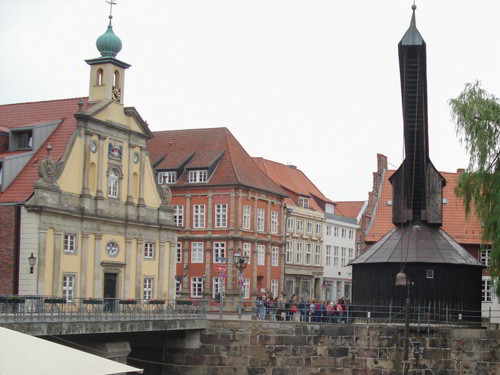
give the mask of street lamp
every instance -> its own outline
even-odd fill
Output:
[[[28,258],[30,269],[30,273],[33,273],[34,267],[36,263],[36,256],[35,258],[32,252],[30,257],[28,257]]]
[[[238,278],[237,276],[239,287],[239,294],[238,315],[238,319],[241,319],[241,315],[242,305],[241,307],[242,299],[243,277],[243,272],[247,265],[250,258],[246,255],[241,255],[241,249],[238,249],[236,253],[234,255],[234,262],[235,266],[238,271]]]
[[[396,279],[395,286],[407,286],[407,295],[405,303],[405,327],[404,348],[404,357],[405,365],[408,360],[409,354],[409,322],[410,292],[410,285],[411,283],[409,278],[402,270],[396,275]],[[405,374],[405,366],[403,369],[403,375]]]

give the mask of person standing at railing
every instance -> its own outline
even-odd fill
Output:
[[[277,312],[276,317],[277,315],[277,320],[280,321],[284,320],[286,315],[285,309],[285,305],[284,298],[282,294],[280,294],[278,299],[277,308]]]
[[[327,314],[329,324],[334,322],[335,314],[335,304],[332,300],[327,306]]]
[[[300,313],[300,321],[303,322],[307,321],[306,319],[308,306],[307,305],[307,304],[303,297],[301,298],[300,299],[299,307]]]

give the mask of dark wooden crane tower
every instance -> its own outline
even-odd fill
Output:
[[[353,303],[357,305],[390,306],[403,306],[408,292],[414,308],[441,317],[448,315],[448,319],[477,320],[479,316],[469,313],[473,311],[480,315],[481,303],[481,285],[482,265],[442,229],[443,191],[446,181],[433,165],[429,157],[428,114],[426,64],[426,44],[416,26],[414,5],[410,25],[398,45],[404,132],[405,160],[389,180],[392,185],[392,221],[395,227],[363,254],[352,261]],[[403,277],[404,288],[395,284],[398,275],[400,285]]]

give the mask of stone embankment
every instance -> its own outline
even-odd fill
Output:
[[[325,324],[282,322],[242,321],[209,321],[207,329],[201,332],[198,345],[193,346],[191,341],[190,348],[165,348],[164,359],[167,364],[164,368],[163,374],[194,375],[378,375],[401,374],[403,369],[404,341],[404,328],[400,326],[384,326],[352,324]],[[423,350],[421,358],[414,358],[410,344],[410,359],[406,366],[409,374],[429,375],[433,374],[448,375],[481,374],[500,375],[500,330],[462,329],[443,327],[431,328],[430,333],[421,327],[419,333],[412,328],[410,335],[412,341],[421,341]]]

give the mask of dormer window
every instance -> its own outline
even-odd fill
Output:
[[[298,205],[305,208],[309,208],[309,198],[307,197],[300,196],[298,199]]]
[[[326,203],[325,206],[325,212],[328,213],[334,214],[334,205]]]
[[[207,182],[207,170],[190,170],[189,173],[188,178],[188,182],[191,183],[198,183]]]
[[[27,131],[12,132],[13,140],[14,141],[13,145],[15,150],[31,149],[33,146],[33,139],[32,134],[33,134],[32,130],[25,130]]]
[[[165,183],[168,184],[175,184],[177,179],[176,178],[176,171],[166,171],[164,172],[159,172],[158,175],[158,184],[160,185]]]

